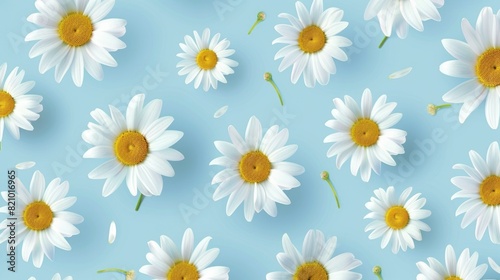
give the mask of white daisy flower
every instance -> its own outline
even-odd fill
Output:
[[[496,16],[490,7],[487,7],[482,9],[477,21],[475,30],[466,18],[462,20],[462,29],[466,42],[452,39],[443,39],[442,43],[444,47],[456,60],[446,61],[440,65],[440,71],[449,76],[469,79],[442,95],[443,100],[449,103],[463,103],[459,115],[459,122],[463,123],[472,112],[486,99],[485,112],[487,122],[492,129],[497,129],[499,124],[500,114],[500,37],[496,35],[500,29],[500,9]]]
[[[255,212],[263,210],[273,217],[277,215],[276,202],[287,205],[291,203],[284,191],[300,186],[300,182],[294,177],[303,173],[305,168],[297,164],[284,161],[294,154],[298,147],[297,145],[285,145],[289,134],[287,128],[280,130],[277,125],[271,126],[262,138],[262,125],[256,117],[252,116],[249,121],[246,130],[244,140],[232,125],[227,129],[232,142],[214,141],[217,150],[224,156],[216,158],[210,162],[210,165],[218,165],[226,167],[214,176],[211,184],[219,184],[213,195],[215,201],[227,196],[229,197],[226,207],[226,213],[229,217],[243,201],[244,203],[244,214],[247,221],[252,221]]]
[[[194,30],[194,39],[190,36],[186,35],[184,38],[185,43],[180,43],[179,46],[185,52],[176,55],[183,59],[175,66],[183,68],[177,73],[181,76],[186,75],[185,83],[188,84],[194,81],[194,86],[197,90],[202,83],[204,91],[208,91],[210,88],[217,89],[217,82],[227,83],[225,76],[234,73],[233,68],[238,66],[238,62],[228,58],[236,52],[232,49],[228,49],[230,42],[226,39],[219,41],[220,37],[220,33],[216,34],[210,39],[210,30],[206,27],[201,36]]]
[[[392,30],[395,29],[398,37],[403,39],[407,36],[408,26],[410,26],[420,32],[424,30],[423,21],[431,19],[439,22],[441,19],[439,12],[437,9],[444,5],[444,0],[370,0],[365,10],[364,17],[365,20],[369,20],[377,16],[382,32],[386,37],[390,37],[392,34]]]
[[[210,280],[225,280],[229,279],[229,268],[222,266],[209,266],[217,257],[219,253],[219,248],[214,248],[207,250],[208,244],[212,238],[210,236],[206,237],[195,247],[193,231],[189,227],[184,233],[180,250],[170,238],[164,235],[160,236],[160,244],[154,241],[149,241],[148,245],[151,252],[145,256],[150,264],[142,266],[139,271],[140,272],[151,277],[156,280],[185,279],[193,280],[197,279]]]
[[[20,133],[19,128],[30,131],[34,129],[31,123],[39,118],[39,113],[43,110],[43,106],[39,103],[43,100],[42,96],[36,95],[30,95],[26,94],[35,86],[35,81],[30,81],[22,82],[25,73],[22,69],[18,74],[18,67],[14,68],[4,81],[7,69],[7,64],[3,63],[0,67],[0,143],[2,142],[4,127],[6,127],[15,139],[20,139]]]
[[[275,30],[282,36],[274,40],[272,44],[281,43],[288,45],[278,51],[275,56],[275,60],[283,58],[278,69],[281,72],[293,65],[291,75],[291,80],[294,85],[297,81],[303,73],[303,79],[307,87],[314,87],[317,80],[321,85],[325,85],[329,83],[330,75],[336,73],[336,67],[334,59],[345,61],[348,59],[347,54],[340,48],[349,46],[353,43],[348,39],[337,35],[348,26],[348,22],[341,21],[344,11],[333,7],[323,10],[323,0],[313,0],[309,13],[304,4],[298,0],[295,4],[298,18],[286,13],[281,13],[278,16],[289,20],[291,24],[279,24],[275,26]]]
[[[366,225],[365,232],[372,231],[369,236],[370,240],[382,237],[381,248],[385,248],[391,241],[392,245],[392,251],[395,255],[400,249],[406,251],[408,247],[414,250],[414,240],[422,241],[422,236],[421,231],[430,231],[430,227],[425,223],[421,221],[431,215],[431,211],[422,209],[426,202],[426,198],[420,198],[421,193],[417,193],[410,198],[409,197],[413,188],[409,187],[402,192],[398,199],[394,192],[394,187],[390,186],[386,191],[381,188],[374,191],[375,197],[371,197],[370,201],[364,205],[368,210],[372,211],[363,218],[367,218],[375,220]]]
[[[44,255],[52,261],[55,253],[55,247],[68,251],[72,248],[65,238],[79,234],[79,230],[73,225],[83,222],[83,217],[77,214],[67,211],[76,201],[77,197],[65,197],[69,190],[69,185],[67,181],[61,182],[61,178],[55,178],[46,187],[44,175],[39,171],[34,171],[30,185],[30,190],[28,191],[20,180],[16,177],[16,207],[15,214],[17,218],[16,223],[16,244],[22,243],[22,259],[27,262],[31,254],[34,267],[40,268],[43,262]],[[0,223],[0,229],[4,229],[0,236],[0,244],[8,240],[10,229],[7,227],[10,221],[6,219]],[[0,213],[11,214],[7,206],[0,207]],[[10,196],[8,192],[1,192],[3,199],[7,202]]]
[[[73,277],[72,276],[68,276],[64,278],[63,279],[59,273],[56,273],[52,278],[52,280],[73,280]],[[36,278],[35,277],[31,277],[27,280],[36,280]]]
[[[318,230],[309,230],[305,236],[301,254],[292,243],[288,235],[284,234],[282,240],[284,252],[277,254],[277,259],[280,264],[286,271],[284,272],[271,272],[266,275],[266,280],[296,280],[319,279],[330,279],[355,280],[362,279],[362,275],[351,270],[361,265],[361,261],[356,259],[352,253],[344,253],[332,257],[336,247],[337,239],[335,236],[331,237],[325,242],[325,238],[322,232]]]
[[[97,123],[88,123],[88,129],[81,134],[84,141],[94,146],[84,153],[83,158],[112,158],[92,170],[88,175],[90,179],[106,179],[101,193],[105,197],[113,193],[121,184],[125,180],[131,195],[136,196],[139,191],[143,196],[160,195],[163,187],[163,181],[162,176],[172,177],[176,174],[169,161],[178,161],[184,159],[182,153],[170,147],[182,138],[184,132],[167,129],[175,119],[170,116],[160,117],[163,102],[159,99],[155,99],[144,106],[145,94],[138,94],[131,99],[128,105],[125,117],[115,106],[109,105],[110,116],[100,109],[92,110],[91,115]]]
[[[445,267],[438,261],[434,258],[431,257],[427,258],[429,264],[423,262],[419,262],[416,264],[421,273],[417,275],[417,280],[442,280],[440,279],[449,280],[480,280],[487,270],[488,266],[485,264],[477,265],[478,259],[478,253],[474,252],[471,256],[468,248],[464,249],[457,260],[454,249],[451,245],[447,245],[445,253]]]
[[[459,176],[451,178],[451,182],[461,190],[452,195],[452,199],[459,198],[466,198],[467,200],[460,205],[456,212],[457,216],[465,213],[461,225],[462,229],[468,226],[476,220],[475,236],[477,240],[481,240],[488,228],[490,239],[494,244],[500,244],[500,152],[498,142],[492,142],[489,147],[485,161],[479,154],[472,149],[469,154],[473,167],[463,164],[457,164],[452,167],[455,169],[461,169],[465,171],[468,176]]]
[[[336,161],[336,165],[338,169],[351,157],[350,171],[355,177],[360,170],[362,180],[368,183],[372,169],[376,174],[380,174],[381,166],[382,162],[395,167],[396,163],[391,156],[405,153],[402,145],[406,140],[406,132],[402,130],[392,128],[402,117],[402,113],[392,113],[397,104],[394,102],[386,103],[387,96],[383,95],[378,98],[376,102],[372,105],[372,96],[369,89],[365,89],[362,96],[361,103],[361,108],[352,97],[346,95],[343,102],[339,97],[332,100],[336,108],[331,111],[334,119],[326,122],[326,126],[339,132],[328,135],[324,140],[324,143],[334,143],[327,152],[327,157],[337,156]]]
[[[31,32],[25,36],[25,41],[38,41],[31,49],[29,55],[31,59],[41,55],[39,70],[42,74],[55,66],[55,79],[59,84],[70,67],[73,81],[79,88],[83,83],[85,69],[95,80],[103,80],[103,70],[101,65],[116,67],[117,63],[110,53],[126,47],[125,43],[118,39],[126,33],[126,21],[122,19],[104,19],[114,6],[116,0],[36,0],[35,5],[39,12],[31,15],[26,19],[42,28]]]

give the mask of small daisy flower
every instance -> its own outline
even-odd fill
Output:
[[[112,158],[92,170],[88,175],[90,179],[106,179],[101,194],[106,197],[113,193],[125,180],[131,195],[136,196],[138,191],[145,196],[157,196],[161,194],[163,186],[162,176],[172,177],[176,174],[169,161],[178,161],[184,158],[183,154],[170,147],[182,138],[184,132],[167,129],[174,120],[171,116],[160,117],[163,102],[159,99],[155,99],[144,106],[145,94],[138,94],[131,99],[128,105],[125,117],[115,106],[109,105],[110,116],[100,109],[92,110],[91,115],[97,123],[88,123],[88,129],[81,134],[84,141],[94,146],[84,153],[83,158]]]
[[[16,203],[16,213],[17,218],[16,229],[17,244],[22,243],[22,259],[27,262],[31,254],[34,267],[40,268],[43,262],[44,256],[53,261],[55,251],[55,247],[68,251],[72,248],[65,238],[79,234],[79,230],[74,225],[83,222],[83,217],[66,210],[76,202],[77,197],[65,197],[69,190],[69,185],[67,181],[61,182],[60,178],[55,178],[46,187],[44,175],[39,171],[35,171],[32,178],[29,191],[26,189],[21,180],[16,179],[17,198]],[[0,225],[0,229],[5,229],[0,235],[0,244],[8,240],[10,230],[7,226],[9,221],[6,218]],[[0,207],[0,213],[10,213],[7,206]],[[8,192],[2,192],[1,194],[6,203],[8,200]]]
[[[400,249],[406,251],[408,247],[414,249],[414,240],[422,241],[422,236],[421,231],[430,231],[430,227],[425,223],[421,221],[431,215],[431,211],[422,209],[426,202],[426,198],[419,198],[421,194],[417,193],[408,199],[413,189],[410,187],[404,190],[398,199],[394,192],[394,187],[390,186],[387,190],[380,188],[374,191],[375,197],[371,197],[370,201],[364,205],[368,210],[372,211],[363,218],[367,218],[375,220],[366,225],[365,232],[372,231],[369,236],[370,240],[382,237],[381,248],[385,248],[391,241],[392,245],[392,251],[395,255]]]
[[[291,203],[284,191],[300,186],[300,182],[294,177],[304,173],[304,168],[297,164],[285,161],[294,154],[297,149],[297,145],[285,145],[288,139],[288,129],[279,130],[277,125],[273,126],[262,136],[262,129],[260,121],[253,115],[248,122],[244,139],[231,124],[228,129],[232,143],[221,141],[214,141],[217,150],[224,156],[216,158],[210,162],[210,165],[219,165],[226,168],[214,176],[211,184],[219,184],[213,195],[215,202],[229,195],[225,213],[229,216],[232,215],[238,206],[244,202],[244,214],[247,221],[252,221],[255,212],[259,213],[262,209],[274,218],[277,214],[276,202],[287,205]]]
[[[429,264],[423,262],[419,262],[416,264],[421,273],[417,275],[417,280],[435,280],[439,279],[450,280],[480,280],[487,270],[488,266],[485,264],[477,265],[478,257],[478,253],[474,252],[471,257],[468,247],[463,250],[458,259],[452,246],[448,245],[445,252],[445,267],[438,261],[434,258],[430,257],[427,259]]]
[[[165,280],[184,279],[195,280],[199,279],[208,280],[225,280],[229,279],[229,268],[222,266],[209,266],[217,257],[219,253],[219,248],[207,249],[209,243],[212,238],[210,236],[206,237],[195,247],[193,231],[189,227],[184,233],[180,250],[169,237],[162,235],[160,238],[160,244],[154,241],[149,241],[148,245],[151,252],[145,256],[150,264],[142,266],[139,271],[140,272],[151,277],[156,280]]]
[[[331,279],[354,280],[362,279],[362,275],[351,270],[361,265],[361,261],[356,259],[352,253],[344,253],[332,257],[336,247],[337,239],[335,236],[331,237],[325,242],[325,238],[322,232],[318,230],[309,230],[305,237],[302,248],[302,255],[293,244],[287,234],[283,234],[282,243],[284,252],[277,254],[277,259],[280,264],[286,271],[284,272],[271,272],[266,275],[266,280],[297,280],[320,279]]]
[[[29,55],[31,59],[41,55],[39,70],[42,74],[55,66],[55,79],[59,84],[70,68],[73,81],[78,87],[82,86],[84,77],[84,71],[88,72],[93,78],[99,81],[103,79],[103,70],[101,65],[116,67],[117,63],[110,53],[126,47],[125,43],[118,38],[124,35],[126,31],[125,27],[126,21],[122,19],[104,19],[114,6],[116,0],[36,0],[35,5],[39,12],[30,15],[27,20],[41,27],[41,28],[26,34],[25,41],[38,41],[31,49]]]
[[[194,38],[187,35],[184,38],[185,43],[180,43],[179,45],[183,52],[176,55],[184,60],[178,62],[176,67],[183,68],[177,73],[181,76],[186,75],[185,83],[188,84],[194,81],[194,86],[196,90],[202,84],[204,91],[208,91],[210,88],[217,89],[217,82],[227,83],[225,76],[234,73],[233,68],[238,66],[238,62],[228,58],[236,52],[232,49],[228,49],[230,42],[226,39],[219,41],[220,37],[220,33],[216,34],[210,39],[210,31],[207,27],[200,37],[197,31],[194,31]]]
[[[313,0],[309,13],[304,4],[298,0],[295,4],[298,18],[286,13],[281,13],[278,16],[289,20],[291,24],[279,24],[275,26],[275,30],[282,36],[274,40],[273,44],[280,43],[288,45],[278,51],[275,56],[275,60],[283,58],[278,69],[281,72],[293,65],[291,75],[291,81],[294,85],[302,74],[306,87],[314,87],[317,80],[321,85],[325,85],[329,83],[330,75],[336,73],[336,67],[334,59],[345,61],[348,59],[347,54],[340,48],[349,46],[353,43],[348,39],[342,36],[336,36],[348,26],[348,22],[341,21],[344,11],[333,7],[323,10],[323,0]]]
[[[457,216],[465,213],[461,225],[462,229],[468,226],[476,220],[475,236],[477,240],[481,240],[488,228],[490,239],[494,244],[500,244],[500,152],[498,142],[492,142],[487,150],[486,160],[481,157],[476,151],[472,150],[468,153],[473,166],[472,167],[464,164],[457,164],[452,167],[455,169],[461,169],[466,172],[468,176],[462,176],[452,177],[451,182],[461,190],[452,195],[452,199],[459,198],[466,198],[467,200],[460,205],[456,212]]]
[[[52,280],[73,280],[73,277],[72,276],[68,276],[64,278],[63,279],[59,273],[56,273],[52,278]],[[35,277],[31,277],[27,280],[36,280],[36,278]]]
[[[379,97],[376,102],[372,105],[372,96],[369,89],[365,89],[362,96],[361,103],[361,108],[351,97],[346,95],[343,102],[339,97],[332,100],[336,108],[331,111],[334,119],[326,122],[326,126],[339,132],[328,135],[324,140],[324,143],[334,143],[329,149],[327,153],[327,157],[337,156],[336,161],[336,165],[338,169],[351,157],[351,172],[355,177],[360,170],[362,180],[368,182],[370,178],[372,169],[376,174],[380,174],[381,166],[382,162],[395,167],[396,163],[391,156],[405,153],[402,145],[406,140],[406,132],[402,130],[391,128],[394,125],[398,123],[402,116],[402,113],[391,113],[396,106],[396,102],[386,103],[386,94]]]
[[[440,65],[440,71],[449,76],[461,78],[467,78],[468,80],[455,87],[443,95],[443,101],[450,103],[463,103],[459,115],[459,122],[463,123],[472,112],[486,99],[485,114],[488,125],[493,129],[497,129],[500,117],[500,41],[497,37],[498,30],[500,30],[500,18],[492,12],[492,8],[487,7],[482,9],[478,17],[475,30],[466,18],[462,20],[462,29],[466,42],[452,39],[443,39],[442,43],[444,47],[456,60],[446,61]]]
[[[0,144],[2,141],[4,128],[6,127],[15,139],[20,139],[20,133],[19,128],[30,131],[34,129],[31,123],[39,118],[39,113],[43,110],[43,106],[39,103],[43,100],[42,96],[36,95],[30,95],[26,94],[35,86],[35,81],[30,81],[22,82],[25,73],[24,70],[18,71],[18,67],[14,68],[4,81],[7,69],[7,64],[3,63],[0,67]]]
[[[439,22],[441,19],[439,12],[437,9],[444,5],[444,0],[410,0],[406,1],[398,0],[370,0],[365,10],[364,17],[365,20],[370,20],[376,16],[378,18],[380,25],[382,31],[386,37],[390,37],[394,28],[399,38],[403,38],[407,37],[408,25],[420,32],[424,30],[423,21],[431,19]]]

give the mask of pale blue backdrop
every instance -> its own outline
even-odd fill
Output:
[[[77,196],[79,201],[69,210],[84,215],[85,221],[79,225],[80,234],[68,239],[73,249],[67,252],[57,249],[54,261],[45,260],[41,269],[21,260],[19,247],[17,273],[9,273],[3,260],[0,265],[0,279],[26,279],[30,276],[48,280],[56,272],[79,279],[124,279],[116,274],[96,274],[97,270],[110,267],[139,270],[146,263],[147,242],[166,234],[179,244],[185,228],[192,227],[197,242],[207,235],[214,237],[209,247],[220,247],[220,255],[213,264],[231,267],[230,278],[241,280],[264,279],[267,272],[282,270],[275,257],[282,250],[281,237],[286,232],[299,248],[308,229],[320,229],[328,236],[335,235],[339,238],[336,253],[351,252],[364,263],[354,271],[362,273],[365,279],[376,279],[371,272],[373,265],[382,265],[384,279],[414,279],[418,273],[415,263],[432,256],[443,262],[446,244],[453,244],[458,252],[467,247],[479,251],[481,264],[490,256],[500,263],[499,245],[493,245],[487,235],[481,242],[474,238],[474,225],[462,230],[460,224],[462,216],[454,217],[455,210],[462,201],[449,199],[458,189],[450,183],[450,177],[463,174],[451,168],[454,163],[470,163],[467,151],[474,149],[484,156],[490,143],[499,140],[499,133],[489,128],[484,117],[484,105],[480,106],[462,126],[458,124],[458,106],[430,117],[425,110],[428,103],[441,103],[441,95],[462,81],[439,73],[439,64],[452,58],[441,45],[442,38],[464,39],[459,25],[463,17],[474,23],[481,9],[491,5],[496,12],[500,7],[497,0],[449,0],[441,10],[442,22],[425,21],[425,31],[421,33],[411,30],[406,40],[390,38],[382,50],[377,47],[383,36],[376,21],[364,21],[363,14],[368,1],[341,1],[325,0],[325,7],[335,6],[344,10],[349,26],[342,34],[355,42],[347,51],[350,61],[337,63],[338,71],[327,86],[305,87],[301,79],[295,86],[290,81],[290,69],[280,73],[274,55],[283,46],[270,43],[280,35],[273,29],[276,24],[288,22],[276,16],[282,12],[295,14],[294,1],[235,0],[145,1],[119,0],[108,16],[127,19],[126,48],[113,54],[119,64],[117,68],[105,68],[103,82],[95,81],[86,74],[83,87],[76,88],[68,75],[60,85],[54,81],[53,70],[43,75],[38,72],[39,58],[29,60],[28,53],[33,43],[25,43],[23,37],[35,27],[26,21],[27,16],[36,11],[32,1],[2,0],[0,4],[0,62],[7,62],[10,70],[17,65],[26,71],[26,79],[37,81],[32,93],[43,95],[43,111],[32,132],[21,131],[21,141],[16,141],[6,132],[0,157],[0,187],[6,191],[7,170],[20,162],[31,160],[37,163],[35,168],[19,172],[20,177],[27,185],[35,169],[43,172],[47,181],[58,176],[70,182],[70,195]],[[80,137],[90,119],[90,111],[113,104],[123,110],[131,96],[145,91],[147,101],[157,98],[164,100],[162,114],[174,116],[173,129],[182,130],[186,135],[174,146],[185,155],[185,161],[172,163],[177,176],[164,179],[165,187],[160,197],[147,198],[139,212],[134,212],[135,200],[124,185],[106,199],[100,195],[104,181],[88,179],[87,174],[102,161],[81,158],[87,147]],[[287,192],[293,203],[289,206],[278,206],[278,216],[273,218],[264,213],[258,214],[251,223],[245,221],[241,207],[230,218],[225,215],[226,198],[215,203],[211,198],[211,177],[221,169],[207,164],[219,155],[212,142],[216,140],[228,140],[227,127],[232,123],[243,134],[248,118],[255,114],[266,128],[275,123],[290,130],[289,142],[300,147],[291,160],[304,166],[307,172],[298,177],[302,186]],[[406,154],[397,156],[398,167],[383,166],[381,177],[374,174],[368,184],[351,175],[348,164],[337,171],[334,158],[325,157],[329,145],[323,143],[324,137],[333,132],[323,125],[331,117],[332,99],[349,94],[359,101],[362,91],[368,86],[376,97],[387,93],[389,101],[399,102],[396,110],[404,115],[397,127],[407,131]],[[380,240],[369,240],[363,228],[369,223],[362,218],[368,211],[364,206],[376,188],[394,185],[400,193],[408,185],[428,199],[426,207],[433,215],[425,220],[432,229],[414,249],[394,255],[389,248],[380,249]],[[236,53],[233,57],[240,64],[228,79],[229,83],[207,93],[184,84],[184,78],[177,75],[177,54],[184,35],[207,28],[230,40]],[[342,207],[338,210],[332,193],[319,176],[321,170],[328,170],[338,191]],[[261,76],[269,70],[283,93],[285,106],[281,107],[272,88]],[[248,37],[247,32],[259,11],[265,11],[268,17]],[[116,221],[118,233],[114,245],[107,244],[108,227],[112,220]],[[407,67],[414,67],[408,76],[395,80],[388,79],[388,74]],[[214,111],[225,105],[229,106],[228,112],[218,120],[213,118]],[[485,278],[500,278],[489,268]],[[309,8],[312,0],[303,0]],[[149,279],[144,275],[138,275],[137,279]]]

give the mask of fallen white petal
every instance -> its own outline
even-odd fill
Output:
[[[496,272],[500,274],[500,267],[492,258],[488,257],[488,261],[492,269]]]
[[[36,163],[32,161],[26,161],[28,162],[24,162],[16,164],[15,168],[19,170],[23,170],[28,169],[34,166],[35,166]]]
[[[413,67],[409,67],[395,72],[389,75],[389,79],[397,79],[405,76],[411,72],[412,68]]]
[[[109,235],[108,240],[109,244],[111,244],[115,241],[116,235],[116,225],[114,221],[112,221],[110,225],[109,231]]]
[[[214,118],[218,118],[222,116],[227,112],[228,108],[227,104],[226,106],[224,106],[217,110],[214,114]]]

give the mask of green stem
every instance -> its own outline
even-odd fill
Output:
[[[382,276],[381,275],[377,275],[377,276],[379,280],[383,280]]]
[[[116,268],[107,268],[109,269],[104,269],[97,271],[97,273],[114,272],[115,272],[121,273],[125,275],[129,272],[122,269]]]
[[[325,180],[327,181],[329,185],[332,190],[335,197],[338,208],[340,209],[340,203],[338,197],[338,195],[333,185],[333,184],[329,178]]]
[[[382,48],[389,37],[387,36],[385,36],[379,45],[378,48]]]
[[[248,35],[250,35],[253,30],[257,25],[259,23],[263,20],[260,19],[257,19],[248,32]]]
[[[271,83],[275,90],[279,98],[281,106],[283,106],[284,105],[281,94],[280,95],[280,91],[277,86],[273,80],[268,81]]]
[[[444,104],[440,105],[437,105],[436,107],[437,109],[451,107],[451,104]]]
[[[141,205],[143,200],[144,200],[144,195],[141,193],[139,197],[138,201],[135,208],[135,211],[138,211]]]

